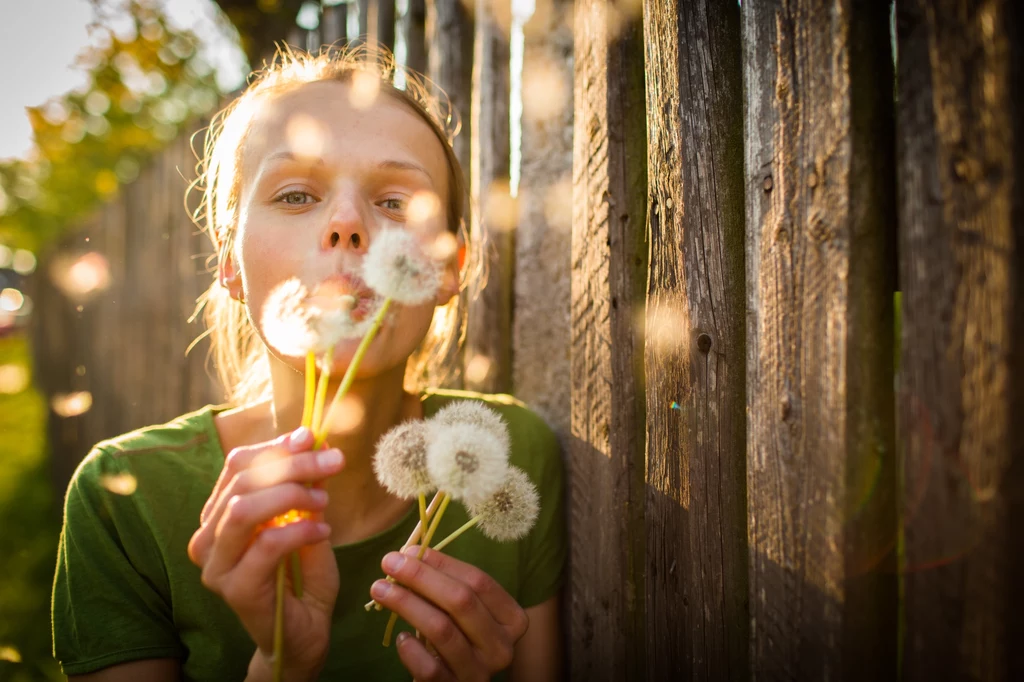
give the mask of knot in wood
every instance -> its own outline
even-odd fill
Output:
[[[712,340],[710,336],[706,333],[700,333],[697,339],[697,344],[698,348],[701,353],[705,354],[709,353],[712,346]]]
[[[771,175],[766,175],[763,181],[763,187],[765,192],[770,192],[773,188],[773,179]]]
[[[807,183],[808,187],[813,188],[817,187],[818,181],[818,177],[816,172],[812,170],[808,176]]]

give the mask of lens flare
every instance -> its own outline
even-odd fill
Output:
[[[92,405],[92,396],[90,392],[86,391],[77,391],[79,392],[59,393],[54,395],[51,402],[51,406],[54,412],[59,416],[67,418],[81,415],[89,411]]]

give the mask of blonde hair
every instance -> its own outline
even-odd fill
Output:
[[[188,189],[202,194],[192,220],[210,236],[218,260],[232,249],[238,217],[238,198],[241,187],[240,166],[248,129],[265,97],[323,80],[348,83],[355,73],[372,73],[381,80],[380,95],[387,95],[408,106],[430,126],[444,148],[448,170],[448,199],[446,208],[449,230],[464,239],[465,255],[460,270],[460,294],[435,312],[428,334],[409,360],[404,383],[412,389],[445,383],[459,368],[449,366],[464,338],[467,301],[479,291],[483,275],[482,240],[469,237],[465,219],[468,198],[465,176],[451,145],[461,126],[458,117],[445,93],[422,75],[397,64],[392,54],[382,47],[363,44],[357,47],[339,50],[327,47],[315,55],[281,46],[270,63],[252,76],[244,92],[213,117],[206,131],[204,149],[196,168],[197,178]],[[217,377],[231,402],[237,404],[268,398],[271,390],[268,355],[244,304],[233,299],[215,274],[212,284],[198,300],[194,318],[202,314],[210,340],[210,354]],[[394,85],[397,72],[405,76],[404,90]]]

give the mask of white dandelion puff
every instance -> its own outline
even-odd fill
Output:
[[[372,322],[372,316],[368,315],[356,321],[351,313],[351,304],[346,305],[341,296],[330,296],[319,293],[311,296],[309,290],[296,278],[290,278],[279,285],[272,291],[263,307],[262,324],[265,339],[269,345],[283,355],[295,357],[305,356],[308,352],[323,353],[344,338],[357,338],[363,335]]]
[[[487,537],[499,542],[510,542],[524,537],[534,525],[539,512],[539,495],[535,487],[525,472],[517,467],[510,467],[504,482],[488,499],[479,504],[470,506],[469,510],[472,517],[479,517],[478,526]]]
[[[427,424],[420,419],[402,423],[388,431],[378,442],[373,464],[377,479],[391,494],[403,499],[411,499],[434,491],[435,487],[427,468]]]
[[[508,469],[508,445],[487,429],[468,423],[452,424],[429,422],[427,441],[427,468],[433,481],[437,487],[468,505],[482,503],[503,483]]]
[[[505,421],[497,411],[476,400],[456,400],[447,404],[431,417],[431,421],[438,424],[453,425],[464,423],[482,428],[498,438],[506,450],[510,450],[510,439],[508,429]]]
[[[416,305],[424,303],[435,296],[440,285],[442,272],[441,267],[425,253],[414,236],[407,232],[397,229],[386,229],[376,235],[363,261],[362,274],[366,284],[383,297],[404,305]]]

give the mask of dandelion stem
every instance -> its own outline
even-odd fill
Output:
[[[420,527],[426,527],[429,520],[427,516],[425,497],[424,493],[421,492],[418,494],[419,522]]]
[[[304,406],[302,416],[301,425],[311,429],[313,424],[312,418],[313,414],[316,376],[316,365],[315,352],[309,351],[306,357]]]
[[[278,566],[276,578],[276,589],[274,635],[273,670],[273,678],[274,682],[282,681],[283,659],[283,632],[284,612],[285,564],[282,560]]]
[[[451,498],[448,493],[444,493],[439,508],[431,521],[430,526],[424,537],[417,555],[417,559],[422,559],[446,509]],[[385,631],[383,642],[383,646],[388,647],[390,644],[391,635],[398,617],[396,612],[392,612]]]
[[[400,552],[404,550],[419,540],[423,530],[429,526],[421,520],[415,527],[407,540],[401,547]],[[443,494],[441,491],[437,491],[426,509],[426,518],[428,522],[435,512],[441,501]],[[368,613],[375,605],[379,611],[381,606],[375,600],[371,600],[364,605],[364,608]],[[387,576],[386,580],[392,583],[396,582],[391,576]]]
[[[347,392],[354,380],[356,371],[382,324],[392,300],[389,298],[384,301],[373,322],[372,326],[368,329],[347,369],[341,382],[323,416],[323,422],[314,445],[314,450],[319,449],[325,440],[327,435],[325,425],[330,424],[330,416],[338,404]]]
[[[470,529],[478,523],[482,519],[482,515],[477,515],[437,544],[433,549],[436,551],[440,551],[462,534]]]
[[[322,420],[326,395],[331,374],[331,366],[333,359],[334,352],[334,347],[330,345],[324,357],[323,369],[321,372],[313,404],[312,423],[312,428],[315,433],[322,432],[326,430]]]

